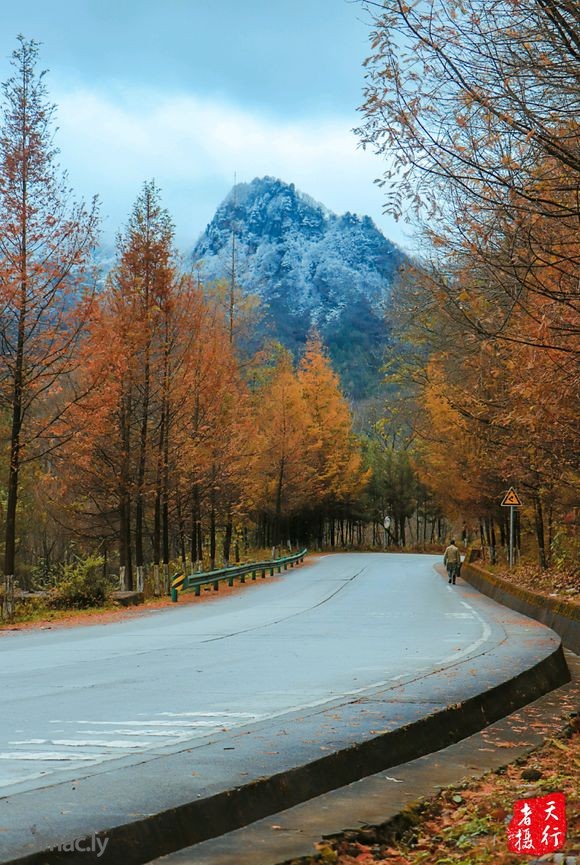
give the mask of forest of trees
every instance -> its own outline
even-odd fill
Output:
[[[173,224],[155,181],[145,181],[118,236],[114,266],[105,274],[93,262],[99,239],[98,202],[76,202],[56,158],[55,116],[38,63],[38,44],[20,37],[0,112],[0,417],[3,477],[0,493],[5,587],[41,585],[75,557],[98,555],[103,572],[118,575],[122,586],[166,593],[171,566],[212,568],[250,551],[297,544],[383,547],[442,542],[451,523],[479,533],[494,555],[505,539],[500,496],[513,483],[526,503],[520,533],[531,523],[540,565],[566,555],[577,483],[576,443],[580,138],[578,132],[580,15],[569,0],[507,0],[492,4],[439,0],[412,6],[390,0],[383,5],[366,4],[374,16],[373,53],[367,62],[367,88],[360,134],[365,144],[388,157],[387,206],[396,216],[413,204],[424,253],[400,277],[390,304],[386,405],[349,406],[316,331],[298,361],[276,342],[248,352],[260,327],[254,300],[239,293],[233,271],[223,284],[202,285],[194,262],[183,262],[175,249]]]
[[[98,201],[89,207],[74,201],[54,148],[54,113],[38,63],[38,44],[21,38],[13,57],[14,75],[6,82],[0,132],[0,334],[2,447],[6,469],[2,497],[5,585],[11,590],[15,576],[23,587],[44,584],[75,556],[98,554],[106,571],[117,574],[125,589],[142,589],[147,577],[155,593],[167,592],[170,563],[181,560],[183,568],[215,567],[238,556],[241,547],[261,549],[296,543],[354,543],[362,540],[363,499],[371,473],[363,466],[361,445],[353,432],[351,412],[319,337],[313,332],[298,365],[281,345],[271,343],[249,357],[241,346],[243,331],[251,327],[253,300],[240,297],[232,271],[231,284],[202,286],[195,266],[185,266],[174,247],[174,228],[155,182],[145,182],[117,239],[116,262],[105,275],[92,262],[98,239]]]
[[[570,554],[570,539],[576,520],[578,477],[578,312],[580,273],[580,9],[573,0],[507,0],[491,3],[430,0],[416,5],[391,0],[368,7],[374,13],[373,54],[367,61],[367,88],[360,133],[365,144],[388,158],[390,168],[381,181],[387,193],[387,208],[397,216],[411,203],[421,234],[423,254],[400,282],[390,310],[395,339],[388,373],[412,430],[421,478],[445,511],[480,526],[482,539],[494,552],[505,539],[504,515],[499,506],[504,490],[514,484],[526,506],[521,517],[532,527],[539,564],[543,567]]]

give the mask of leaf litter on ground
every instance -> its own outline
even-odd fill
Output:
[[[434,796],[408,806],[394,818],[382,825],[349,831],[321,842],[313,856],[299,861],[295,865],[416,865],[521,865],[530,858],[508,852],[507,846],[507,826],[512,816],[515,800],[523,798],[533,798],[555,792],[565,793],[567,800],[568,836],[562,852],[568,856],[580,856],[580,715],[572,711],[567,725],[561,733],[552,736],[525,756],[487,774],[441,790]],[[530,782],[525,780],[526,775],[538,779]],[[507,747],[511,743],[499,743]]]

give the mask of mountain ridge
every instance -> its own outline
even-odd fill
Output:
[[[348,394],[355,399],[363,398],[377,389],[387,335],[382,315],[395,274],[406,258],[403,252],[382,234],[369,216],[359,216],[350,212],[338,215],[296,187],[273,177],[268,176],[236,185],[225,198],[195,245],[192,255],[205,282],[232,278],[232,234],[235,248],[235,281],[245,292],[257,294],[263,303],[268,330],[297,356],[301,351],[312,326],[319,331]]]

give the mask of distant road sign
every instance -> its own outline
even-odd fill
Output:
[[[501,506],[508,507],[521,507],[522,503],[518,495],[512,486],[507,492],[504,497],[501,503]]]
[[[391,519],[389,515],[385,516],[383,525],[386,530],[389,530],[391,523]]]

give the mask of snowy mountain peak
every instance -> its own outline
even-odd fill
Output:
[[[361,217],[349,212],[338,216],[291,184],[267,176],[236,185],[218,208],[214,217],[195,246],[193,254],[206,281],[231,278],[232,234],[235,238],[235,275],[237,284],[249,293],[259,294],[264,304],[271,333],[296,353],[300,353],[312,324],[316,325],[324,339],[345,387],[353,397],[364,396],[378,379],[386,336],[382,313],[395,272],[405,259],[403,253],[383,235],[368,216]]]

